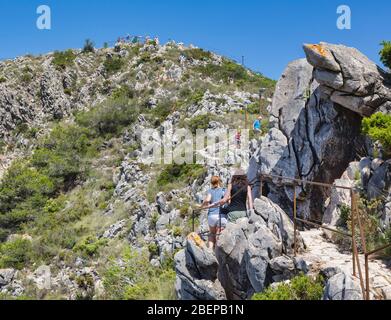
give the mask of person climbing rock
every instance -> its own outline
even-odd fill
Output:
[[[253,211],[253,205],[252,190],[246,174],[243,170],[239,169],[235,171],[226,193],[223,199],[218,202],[219,207],[229,203],[227,208],[228,214],[228,222],[235,222],[239,219],[247,216],[247,210]]]
[[[262,120],[263,120],[262,116],[260,116],[254,121],[253,125],[253,129],[255,132],[255,133],[259,134],[261,133],[262,125]]]
[[[227,222],[227,216],[221,212],[221,207],[217,206],[211,206],[211,204],[216,204],[224,197],[226,190],[221,187],[221,179],[217,176],[213,176],[211,180],[211,186],[212,188],[208,191],[203,203],[202,207],[209,209],[208,216],[208,222],[210,231],[209,236],[209,240],[208,247],[214,249],[217,241],[217,236],[223,231],[226,226]]]
[[[239,149],[241,148],[241,129],[239,129],[235,135],[236,148]]]

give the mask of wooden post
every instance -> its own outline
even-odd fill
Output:
[[[195,211],[193,208],[192,212],[193,210],[192,215],[192,231],[194,234],[195,230]]]
[[[352,245],[353,265],[353,276],[356,277],[356,267],[355,250],[356,246],[355,237],[355,218],[356,214],[355,201],[355,194],[353,190],[353,189],[350,190],[351,198],[351,219]]]
[[[245,128],[247,131],[248,127],[248,110],[246,105],[245,110]]]
[[[366,285],[365,296],[366,300],[370,300],[370,287],[369,270],[369,258],[368,254],[365,254],[365,269]]]

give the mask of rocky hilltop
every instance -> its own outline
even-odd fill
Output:
[[[226,164],[218,166],[211,161],[207,166],[193,165],[146,165],[142,162],[141,137],[144,129],[156,129],[160,132],[174,134],[179,128],[217,130],[245,128],[245,109],[249,123],[261,113],[267,114],[266,106],[271,102],[275,82],[247,69],[228,59],[195,47],[189,47],[173,42],[161,45],[154,41],[143,43],[119,43],[113,48],[94,50],[70,50],[39,56],[27,56],[0,63],[0,134],[2,139],[0,165],[0,280],[0,291],[5,298],[20,297],[46,299],[58,298],[73,299],[113,299],[174,298],[174,280],[173,255],[183,247],[185,238],[192,229],[191,210],[203,196],[212,174],[218,174],[228,182],[230,169],[238,153],[227,152]],[[196,227],[205,222],[196,220]]]
[[[356,187],[359,193],[367,231],[374,247],[391,237],[390,162],[378,143],[362,133],[362,120],[378,112],[389,115],[391,99],[390,75],[353,48],[325,43],[303,46],[306,58],[290,63],[277,83],[214,53],[172,42],[162,45],[153,40],[146,43],[119,43],[113,48],[56,52],[37,57],[28,56],[0,63],[0,134],[2,138],[0,169],[0,297],[7,299],[23,298],[32,299],[248,299],[292,286],[299,281],[299,287],[307,286],[312,294],[298,297],[329,300],[362,299],[359,281],[350,275],[350,242],[301,224],[300,231],[294,236],[292,216],[294,190],[280,179],[265,179],[261,195],[257,184],[254,189],[255,211],[251,216],[228,226],[219,239],[215,252],[206,248],[207,212],[194,211],[209,187],[210,177],[218,174],[227,185],[237,159],[245,159],[245,154],[221,144],[215,146],[225,154],[223,164],[208,156],[204,165],[147,165],[142,161],[141,138],[145,129],[155,129],[162,134],[170,133],[173,144],[179,144],[178,129],[186,128],[193,133],[198,129],[212,130],[243,129],[261,114],[265,117],[263,134],[250,136],[251,160],[243,165],[252,180],[260,173]],[[298,216],[349,232],[350,191],[297,184]],[[391,273],[386,259],[371,262],[371,298],[391,299]],[[293,257],[294,237],[298,243],[298,257]],[[151,143],[158,143],[158,138],[151,136]]]

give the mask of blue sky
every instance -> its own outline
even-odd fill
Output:
[[[249,67],[277,80],[289,61],[303,57],[302,44],[322,41],[345,44],[356,47],[378,63],[379,42],[383,40],[391,40],[391,26],[390,21],[391,1],[387,0],[370,1],[358,0],[281,0],[275,1],[243,0],[93,0],[1,0],[0,7],[0,38],[2,42],[0,50],[0,59],[11,58],[28,53],[36,54],[56,50],[81,47],[86,38],[92,38],[97,46],[102,46],[105,41],[112,41],[121,35],[131,34],[159,36],[162,41],[172,39],[211,50],[238,60],[245,55],[245,64]],[[52,30],[44,31],[36,29],[37,7],[43,4],[49,5],[52,10]],[[352,12],[352,30],[342,31],[336,28],[337,7],[343,4],[350,5]]]

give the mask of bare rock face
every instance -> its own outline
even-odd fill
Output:
[[[353,160],[355,155],[356,145],[362,145],[360,134],[361,116],[331,101],[324,92],[323,88],[313,77],[313,67],[304,59],[290,63],[278,82],[271,110],[271,129],[262,141],[258,167],[263,173],[311,181],[319,181],[331,183],[342,175],[349,163]],[[298,185],[296,191],[299,196],[298,209],[299,215],[321,221],[324,209],[324,202],[330,195],[330,190],[323,188],[306,185]],[[266,184],[264,191],[267,196],[283,208],[285,212],[292,214],[293,208],[293,186],[283,186],[283,182],[275,179]]]
[[[44,113],[50,115],[55,119],[61,119],[65,116],[70,115],[70,103],[64,92],[64,84],[60,81],[60,77],[54,67],[47,67],[47,68],[42,77],[40,82],[41,90],[41,98],[42,108]]]
[[[329,279],[325,289],[323,300],[362,300],[363,298],[361,288],[358,279],[352,276],[342,272],[337,274]]]
[[[213,300],[225,298],[232,300],[242,300],[249,299],[256,292],[261,292],[271,283],[288,279],[300,273],[308,270],[302,261],[287,257],[293,253],[293,224],[285,213],[276,205],[266,198],[255,200],[255,213],[249,218],[240,219],[236,224],[229,223],[218,240],[216,251],[216,255],[207,249],[198,236],[190,236],[187,241],[186,249],[179,252],[176,256],[177,286],[177,294],[180,299],[186,300],[190,299]],[[304,247],[304,242],[298,233],[297,237],[298,247],[301,251]],[[222,288],[224,293],[220,293]]]
[[[6,133],[15,129],[19,123],[31,122],[35,116],[35,111],[26,99],[18,99],[13,91],[4,87],[0,89],[0,138],[3,139],[6,135]]]
[[[369,116],[376,111],[390,112],[391,108],[391,79],[383,70],[356,49],[340,45],[336,45],[325,43],[321,43],[317,45],[306,44],[304,47],[308,62],[314,67],[314,78],[327,90],[327,95],[331,101],[353,111],[363,116]]]
[[[207,249],[206,245],[197,234],[192,234],[188,237],[185,249],[176,254],[175,259],[177,277],[176,286],[177,297],[182,300],[225,300],[226,298],[225,292],[217,278],[218,266],[217,260],[213,253]]]
[[[328,204],[323,217],[323,223],[329,227],[336,228],[339,224],[340,216],[343,205],[349,208],[351,207],[351,191],[347,189],[339,188],[333,188],[329,199]],[[352,162],[342,176],[334,182],[334,186],[338,186],[350,188],[355,186],[358,181],[355,180],[359,177],[358,173],[360,173],[360,162]],[[336,235],[330,231],[324,230],[324,232],[328,238],[333,239]]]

